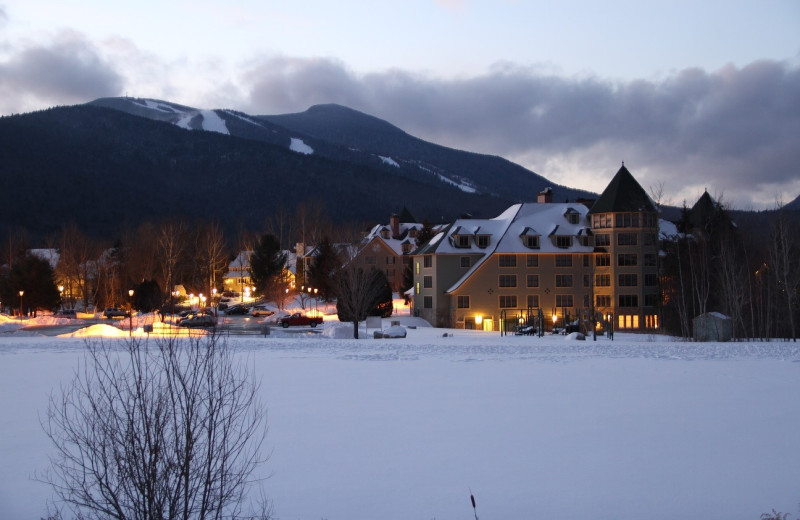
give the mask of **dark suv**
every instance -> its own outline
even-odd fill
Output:
[[[122,317],[123,318],[128,316],[127,311],[117,308],[106,308],[103,313],[103,316],[107,319],[118,317]]]

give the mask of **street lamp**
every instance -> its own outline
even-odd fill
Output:
[[[64,287],[63,285],[59,285],[58,287],[60,299],[60,304],[62,312],[64,308],[63,303],[63,293]]]
[[[24,290],[20,290],[19,292],[20,302],[20,320],[22,320],[23,307],[22,300],[24,294]]]
[[[133,311],[132,304],[132,298],[135,290],[131,289],[128,292],[130,300],[129,319],[129,337],[132,337],[132,309]]]

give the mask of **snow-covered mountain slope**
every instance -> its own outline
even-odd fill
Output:
[[[594,194],[580,190],[556,185],[535,173],[502,158],[457,150],[421,140],[378,118],[340,105],[331,104],[311,106],[305,113],[254,116],[230,110],[205,110],[153,99],[122,98],[102,98],[91,103],[147,118],[170,122],[186,129],[221,132],[238,137],[268,142],[302,154],[314,154],[331,159],[364,165],[428,184],[446,184],[457,188],[465,193],[491,195],[514,201],[533,201],[538,192],[549,186],[553,188],[556,200],[594,198]]]

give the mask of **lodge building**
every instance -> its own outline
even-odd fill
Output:
[[[659,328],[658,310],[660,294],[658,286],[658,212],[653,202],[623,164],[602,194],[590,207],[582,203],[553,203],[550,190],[542,192],[535,203],[515,204],[493,219],[460,219],[441,231],[413,255],[414,312],[436,326],[488,330],[509,330],[536,317],[549,328],[575,323],[585,332],[593,317],[601,323],[610,321],[616,329],[654,330]]]

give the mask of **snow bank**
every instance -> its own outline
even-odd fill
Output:
[[[322,333],[323,337],[335,339],[353,339],[353,326],[345,324],[340,324],[338,325],[332,325],[325,328]]]
[[[118,338],[127,337],[130,333],[127,331],[123,331],[118,328],[111,325],[103,324],[97,324],[88,326],[71,333],[60,334],[59,337],[71,337],[75,338],[84,337],[108,337],[112,338],[114,337]]]

